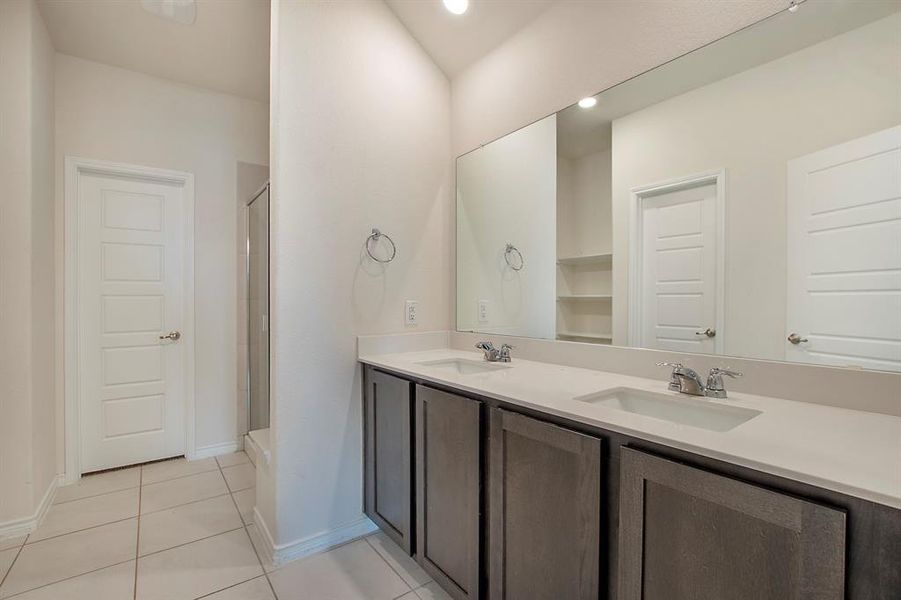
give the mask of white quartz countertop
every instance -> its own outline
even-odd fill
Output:
[[[577,397],[622,387],[679,395],[666,390],[666,382],[592,370],[517,359],[509,363],[510,368],[483,373],[459,374],[448,369],[419,363],[455,358],[481,360],[481,353],[443,349],[385,354],[362,354],[358,360],[369,365],[490,398],[654,442],[901,509],[901,417],[732,392],[725,400],[702,399],[698,400],[758,410],[761,414],[726,432],[711,431],[579,401]]]

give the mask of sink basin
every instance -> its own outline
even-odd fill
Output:
[[[728,431],[759,415],[760,411],[745,408],[714,403],[704,399],[685,396],[667,395],[629,388],[616,388],[611,390],[574,398],[579,401],[602,406],[657,419],[718,432]]]
[[[452,359],[447,359],[419,362],[419,365],[446,369],[462,375],[483,373],[507,369],[510,366],[505,364],[492,363],[476,360],[454,358]]]

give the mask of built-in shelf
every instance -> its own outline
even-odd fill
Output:
[[[558,258],[557,263],[560,265],[583,265],[596,264],[600,266],[608,265],[612,263],[612,253],[606,253],[604,254],[584,255],[578,256],[562,257]]]
[[[557,298],[562,301],[577,300],[604,300],[611,299],[613,295],[605,294],[573,294],[571,295],[559,295]]]
[[[561,331],[557,332],[557,338],[572,338],[587,339],[603,341],[612,341],[613,337],[612,334],[581,332],[567,331]]]

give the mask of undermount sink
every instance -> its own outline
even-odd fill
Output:
[[[505,364],[491,363],[477,360],[455,358],[418,362],[419,365],[446,369],[462,375],[483,373],[507,369],[510,366]]]
[[[578,397],[575,400],[684,425],[720,432],[728,431],[760,415],[760,411],[734,406],[727,406],[700,398],[696,399],[686,396],[667,395],[629,388],[616,388],[602,392]]]

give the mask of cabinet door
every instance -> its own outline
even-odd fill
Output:
[[[477,401],[419,386],[416,390],[417,405],[416,424],[417,530],[417,561],[453,598],[478,600],[480,596],[480,477],[481,469],[480,440],[481,404]]]
[[[491,412],[490,435],[490,579],[491,600],[596,600],[599,596],[600,501],[601,451],[600,440],[511,412],[496,409]]]
[[[621,600],[814,600],[836,600],[844,597],[845,529],[844,512],[627,448],[623,448],[621,461],[619,595]]]
[[[412,552],[412,497],[411,493],[412,467],[411,459],[412,447],[412,412],[411,382],[372,369],[368,369],[365,398],[365,512],[387,535],[408,552]]]

